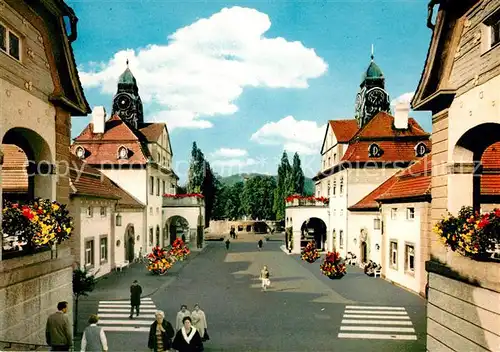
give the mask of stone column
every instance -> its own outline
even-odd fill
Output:
[[[300,254],[301,252],[301,233],[300,229],[298,230],[294,230],[292,235],[293,237],[293,246],[292,253],[296,254]]]

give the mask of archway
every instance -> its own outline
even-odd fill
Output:
[[[11,201],[28,201],[36,197],[51,199],[55,198],[54,186],[53,182],[55,171],[53,158],[48,143],[38,134],[32,130],[25,128],[12,128],[6,132],[2,139],[2,149],[4,153],[4,163],[2,173],[2,191],[4,195],[3,199]],[[13,187],[9,188],[11,183]]]
[[[172,245],[177,237],[182,237],[182,235],[186,236],[189,230],[189,224],[187,220],[183,217],[179,216],[175,215],[177,216],[173,216],[167,220],[167,225],[169,229],[170,240],[170,244]]]
[[[305,246],[309,241],[314,240],[318,250],[325,250],[326,236],[326,232],[327,226],[323,220],[315,217],[312,217],[303,222],[301,229],[301,247]]]
[[[359,240],[360,250],[360,259],[361,263],[366,263],[368,260],[368,247],[367,242],[368,238],[368,234],[366,229],[362,229],[360,232]]]
[[[124,238],[125,240],[124,248],[125,252],[125,259],[129,261],[129,262],[133,262],[135,255],[135,232],[133,224],[129,224],[126,229]]]
[[[452,160],[454,164],[448,179],[448,210],[455,214],[463,206],[472,206],[475,211],[480,211],[482,203],[486,203],[482,193],[482,184],[490,178],[500,174],[495,161],[500,150],[500,124],[494,123],[485,123],[476,126],[465,132],[458,140],[453,150]]]

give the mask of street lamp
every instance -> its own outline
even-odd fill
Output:
[[[122,216],[119,214],[117,214],[116,217],[116,226],[122,226]]]

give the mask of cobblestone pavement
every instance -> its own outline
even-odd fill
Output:
[[[151,301],[150,305],[165,311],[167,319],[175,325],[175,316],[181,304],[186,304],[191,308],[198,302],[207,315],[208,331],[211,338],[205,345],[205,351],[364,351],[425,351],[425,301],[417,296],[380,279],[369,278],[358,270],[349,268],[348,275],[340,280],[330,280],[319,273],[319,263],[311,264],[303,263],[297,256],[287,255],[280,250],[281,242],[265,241],[263,251],[258,251],[256,242],[234,241],[227,252],[223,242],[212,242],[203,254],[191,259],[178,276],[149,296]],[[131,328],[148,326],[128,322],[126,331],[111,331],[107,333],[111,351],[143,351],[147,349],[147,332]],[[261,291],[258,276],[263,265],[268,265],[271,273],[271,288],[266,292]],[[86,316],[98,310],[99,301],[88,301],[82,314]]]

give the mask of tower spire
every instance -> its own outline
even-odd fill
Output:
[[[371,44],[371,59],[373,62],[374,58],[374,46],[375,45]]]
[[[126,63],[127,69],[129,65],[129,61],[127,57],[126,62]],[[373,50],[372,49],[372,51],[373,51]]]

